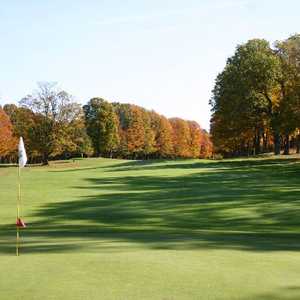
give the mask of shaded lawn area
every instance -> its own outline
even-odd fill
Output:
[[[71,187],[73,194],[77,190],[85,190],[84,195],[73,200],[43,204],[32,214],[41,220],[32,223],[26,233],[55,237],[70,237],[95,238],[99,232],[102,238],[114,238],[134,241],[147,244],[147,247],[164,248],[181,247],[185,248],[204,247],[240,248],[255,250],[299,250],[300,208],[300,187],[299,172],[297,160],[287,160],[251,161],[195,163],[177,163],[157,165],[153,162],[129,162],[101,168],[103,176],[89,177],[82,173],[90,173],[90,168],[50,171],[60,176],[74,172],[78,176],[82,177],[82,185]],[[165,170],[167,174],[153,176],[143,173],[149,169],[161,174]],[[181,170],[192,170],[191,174],[176,175]],[[171,174],[175,168],[177,173]],[[90,175],[97,175],[98,171]],[[93,191],[92,196],[87,193]]]
[[[116,259],[126,268],[126,257],[138,262],[142,253],[145,260],[152,256],[152,264],[173,257],[172,267],[168,264],[166,276],[174,276],[172,285],[156,283],[157,295],[150,292],[144,287],[135,297],[133,292],[140,288],[131,288],[124,298],[118,293],[110,297],[108,291],[101,296],[106,299],[201,299],[300,299],[300,281],[296,275],[300,270],[300,162],[296,157],[281,159],[247,159],[216,161],[182,160],[174,161],[125,161],[98,159],[79,160],[74,163],[54,164],[48,168],[42,167],[28,168],[23,171],[24,216],[30,225],[23,233],[23,255],[26,259],[49,255],[60,260],[71,258],[76,261],[88,257]],[[1,200],[4,208],[0,213],[2,217],[0,225],[0,252],[3,257],[14,257],[14,229],[12,218],[14,195],[13,184],[16,168],[1,168],[0,173],[5,172],[4,180],[0,182],[0,186],[10,203]],[[158,267],[147,266],[150,275],[165,273]],[[145,266],[132,271],[135,276],[145,270]],[[87,299],[98,299],[94,296],[89,295]],[[184,282],[185,273],[189,282]],[[204,271],[206,279],[201,281]],[[210,288],[206,285],[213,284],[214,288]],[[169,291],[165,296],[164,288]],[[201,292],[196,288],[201,285]],[[180,271],[180,263],[184,269]],[[145,286],[140,282],[138,286]]]

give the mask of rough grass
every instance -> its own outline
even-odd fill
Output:
[[[16,174],[17,168],[5,166],[0,169],[0,299],[46,299],[188,299],[295,300],[300,298],[300,165],[297,157],[276,159],[264,158],[211,161],[189,160],[167,161],[129,161],[98,159],[86,159],[73,162],[55,162],[49,167],[29,167],[22,170],[23,202],[23,216],[29,227],[22,232],[21,257],[15,257]]]

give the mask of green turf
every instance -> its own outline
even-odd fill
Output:
[[[171,161],[128,161],[101,159],[89,159],[54,163],[49,167],[29,167],[22,170],[23,188],[23,216],[29,227],[22,231],[21,257],[14,256],[15,246],[16,180],[17,168],[0,166],[0,300],[97,299],[154,299],[171,300],[180,299],[299,300],[300,295],[300,161],[295,157],[277,159],[272,158],[216,161],[185,160]]]

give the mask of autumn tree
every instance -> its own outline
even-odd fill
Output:
[[[32,138],[33,131],[35,127],[35,114],[30,109],[23,107],[19,107],[14,104],[6,104],[3,108],[9,117],[12,123],[13,135],[18,138],[22,136],[26,145],[26,149],[27,155],[30,161],[36,156],[41,155],[36,147],[35,142]]]
[[[171,118],[169,120],[173,130],[173,137],[174,155],[177,157],[191,157],[190,144],[191,137],[190,133],[190,129],[187,121],[184,120],[179,118]]]
[[[2,108],[0,106],[0,156],[5,156],[12,152],[12,151],[16,150],[16,145],[17,141],[16,140],[13,136],[13,132],[12,125],[8,116]]]
[[[27,138],[30,127],[32,127],[34,122],[33,120],[34,116],[34,112],[29,109],[24,107],[18,107],[17,105],[13,104],[8,104],[4,105],[3,109],[9,117],[12,123],[13,127],[13,131],[15,136],[20,137],[22,136],[25,140],[29,139]]]
[[[199,124],[197,122],[193,121],[188,121],[188,124],[190,132],[190,138],[189,145],[190,153],[191,157],[195,157],[195,158],[200,156],[201,144],[203,136],[203,134]]]
[[[170,120],[154,111],[150,111],[136,105],[115,103],[110,103],[101,98],[93,98],[83,107],[73,101],[72,96],[58,88],[54,83],[40,83],[37,90],[20,101],[20,107],[10,103],[5,106],[5,110],[11,119],[13,133],[16,137],[24,136],[26,147],[30,162],[42,162],[47,165],[49,158],[68,158],[75,155],[88,156],[92,154],[137,159],[186,157],[205,157],[208,150],[208,135],[203,132],[197,123],[176,118]]]
[[[128,148],[127,134],[128,126],[129,128],[131,105],[129,104],[125,104],[116,102],[112,103],[112,104],[118,118],[119,124],[118,132],[119,138],[119,145],[118,149],[117,154],[119,157],[128,158],[130,155]]]
[[[173,153],[173,130],[171,125],[168,119],[165,117],[154,112],[151,112],[151,121],[154,134],[155,144],[155,153],[156,157],[163,158],[172,157]]]
[[[136,158],[142,154],[144,149],[145,149],[145,144],[146,134],[143,122],[143,113],[141,109],[137,106],[133,105],[131,105],[130,110],[129,122],[127,132],[127,146],[128,150],[133,156],[133,158]]]
[[[200,150],[199,158],[209,158],[212,156],[213,152],[213,145],[209,134],[206,130],[202,129],[201,132]]]
[[[58,88],[56,83],[43,82],[38,84],[38,89],[31,94],[23,98],[20,102],[21,107],[27,108],[34,112],[35,116],[34,126],[31,131],[31,138],[35,146],[42,155],[43,164],[47,165],[50,155],[55,153],[61,147],[65,140],[66,127],[72,120],[76,119],[80,111],[80,105],[73,101],[73,97],[66,92]]]
[[[142,119],[144,130],[144,144],[142,152],[143,157],[146,159],[152,156],[156,151],[155,132],[155,130],[152,117],[154,112],[148,111],[145,109],[141,109],[142,115]]]

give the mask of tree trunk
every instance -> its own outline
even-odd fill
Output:
[[[256,155],[256,135],[253,139],[253,140],[252,155]]]
[[[300,135],[297,135],[296,140],[296,153],[299,154],[300,152]]]
[[[289,155],[290,147],[289,134],[287,134],[285,135],[284,146],[284,155]]]
[[[49,157],[48,153],[44,153],[43,156],[42,161],[42,165],[46,166],[49,165],[49,160],[48,162]]]
[[[280,136],[279,132],[275,131],[274,134],[274,154],[276,155],[280,155]]]
[[[267,133],[264,133],[263,136],[263,151],[264,153],[268,152],[268,138]]]
[[[100,146],[98,143],[95,148],[95,153],[96,157],[100,157]]]
[[[260,142],[260,136],[258,133],[257,136],[255,138],[255,154],[257,155],[261,153]]]

